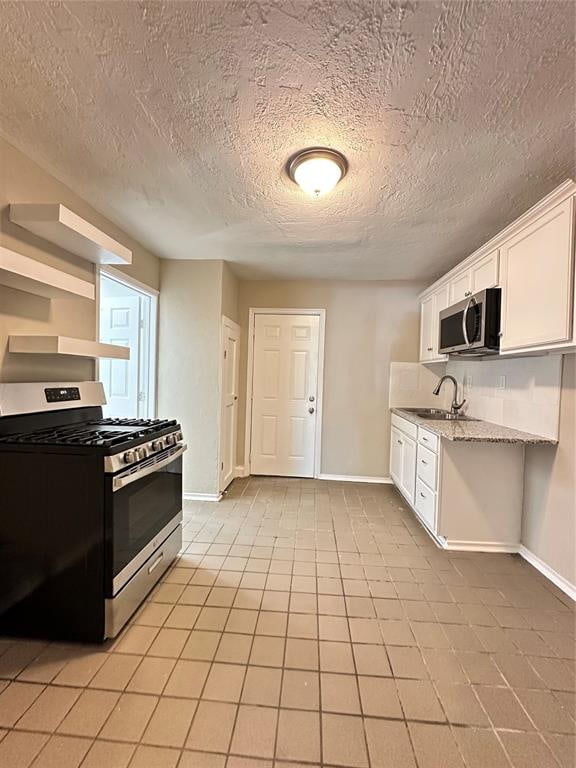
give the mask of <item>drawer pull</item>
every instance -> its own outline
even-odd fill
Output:
[[[156,568],[159,565],[163,558],[164,554],[165,553],[161,552],[156,559],[153,564],[149,566],[148,570],[148,574],[151,574]]]

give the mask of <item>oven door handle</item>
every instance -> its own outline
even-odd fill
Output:
[[[181,444],[178,449],[171,453],[165,458],[151,464],[133,472],[118,476],[113,479],[113,492],[118,490],[166,466],[182,455],[187,449],[187,444]]]

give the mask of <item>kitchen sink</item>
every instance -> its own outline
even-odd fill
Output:
[[[454,414],[449,411],[431,408],[404,408],[402,410],[412,413],[417,416],[424,419],[454,421],[474,421],[478,420],[463,414]]]

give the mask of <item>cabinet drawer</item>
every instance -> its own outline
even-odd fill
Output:
[[[415,500],[415,507],[418,514],[428,527],[433,531],[435,530],[436,502],[436,494],[432,491],[418,477],[416,481]]]
[[[417,451],[417,475],[430,489],[435,491],[437,488],[437,455],[419,443]]]
[[[391,422],[393,427],[402,431],[402,432],[415,440],[417,439],[418,428],[416,424],[406,420],[396,414],[392,414]]]
[[[437,454],[438,450],[439,439],[437,435],[429,431],[422,427],[418,427],[418,442],[425,447]]]

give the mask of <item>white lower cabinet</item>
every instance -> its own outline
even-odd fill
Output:
[[[416,478],[415,501],[415,510],[426,526],[432,530],[435,528],[436,508],[436,495],[419,477]]]
[[[450,441],[393,413],[390,451],[392,480],[418,518],[440,546],[452,550],[517,552],[520,541],[523,489],[524,447],[519,444],[480,442]]]
[[[409,500],[414,501],[415,487],[416,459],[416,442],[412,439],[408,437],[403,437],[402,462],[402,486],[405,497]]]
[[[431,490],[436,491],[437,485],[437,454],[420,444],[419,443],[417,451],[417,477],[423,481]]]
[[[416,473],[416,441],[402,430],[398,429],[393,426],[391,431],[390,472],[394,482],[410,503],[414,502],[415,483]]]

